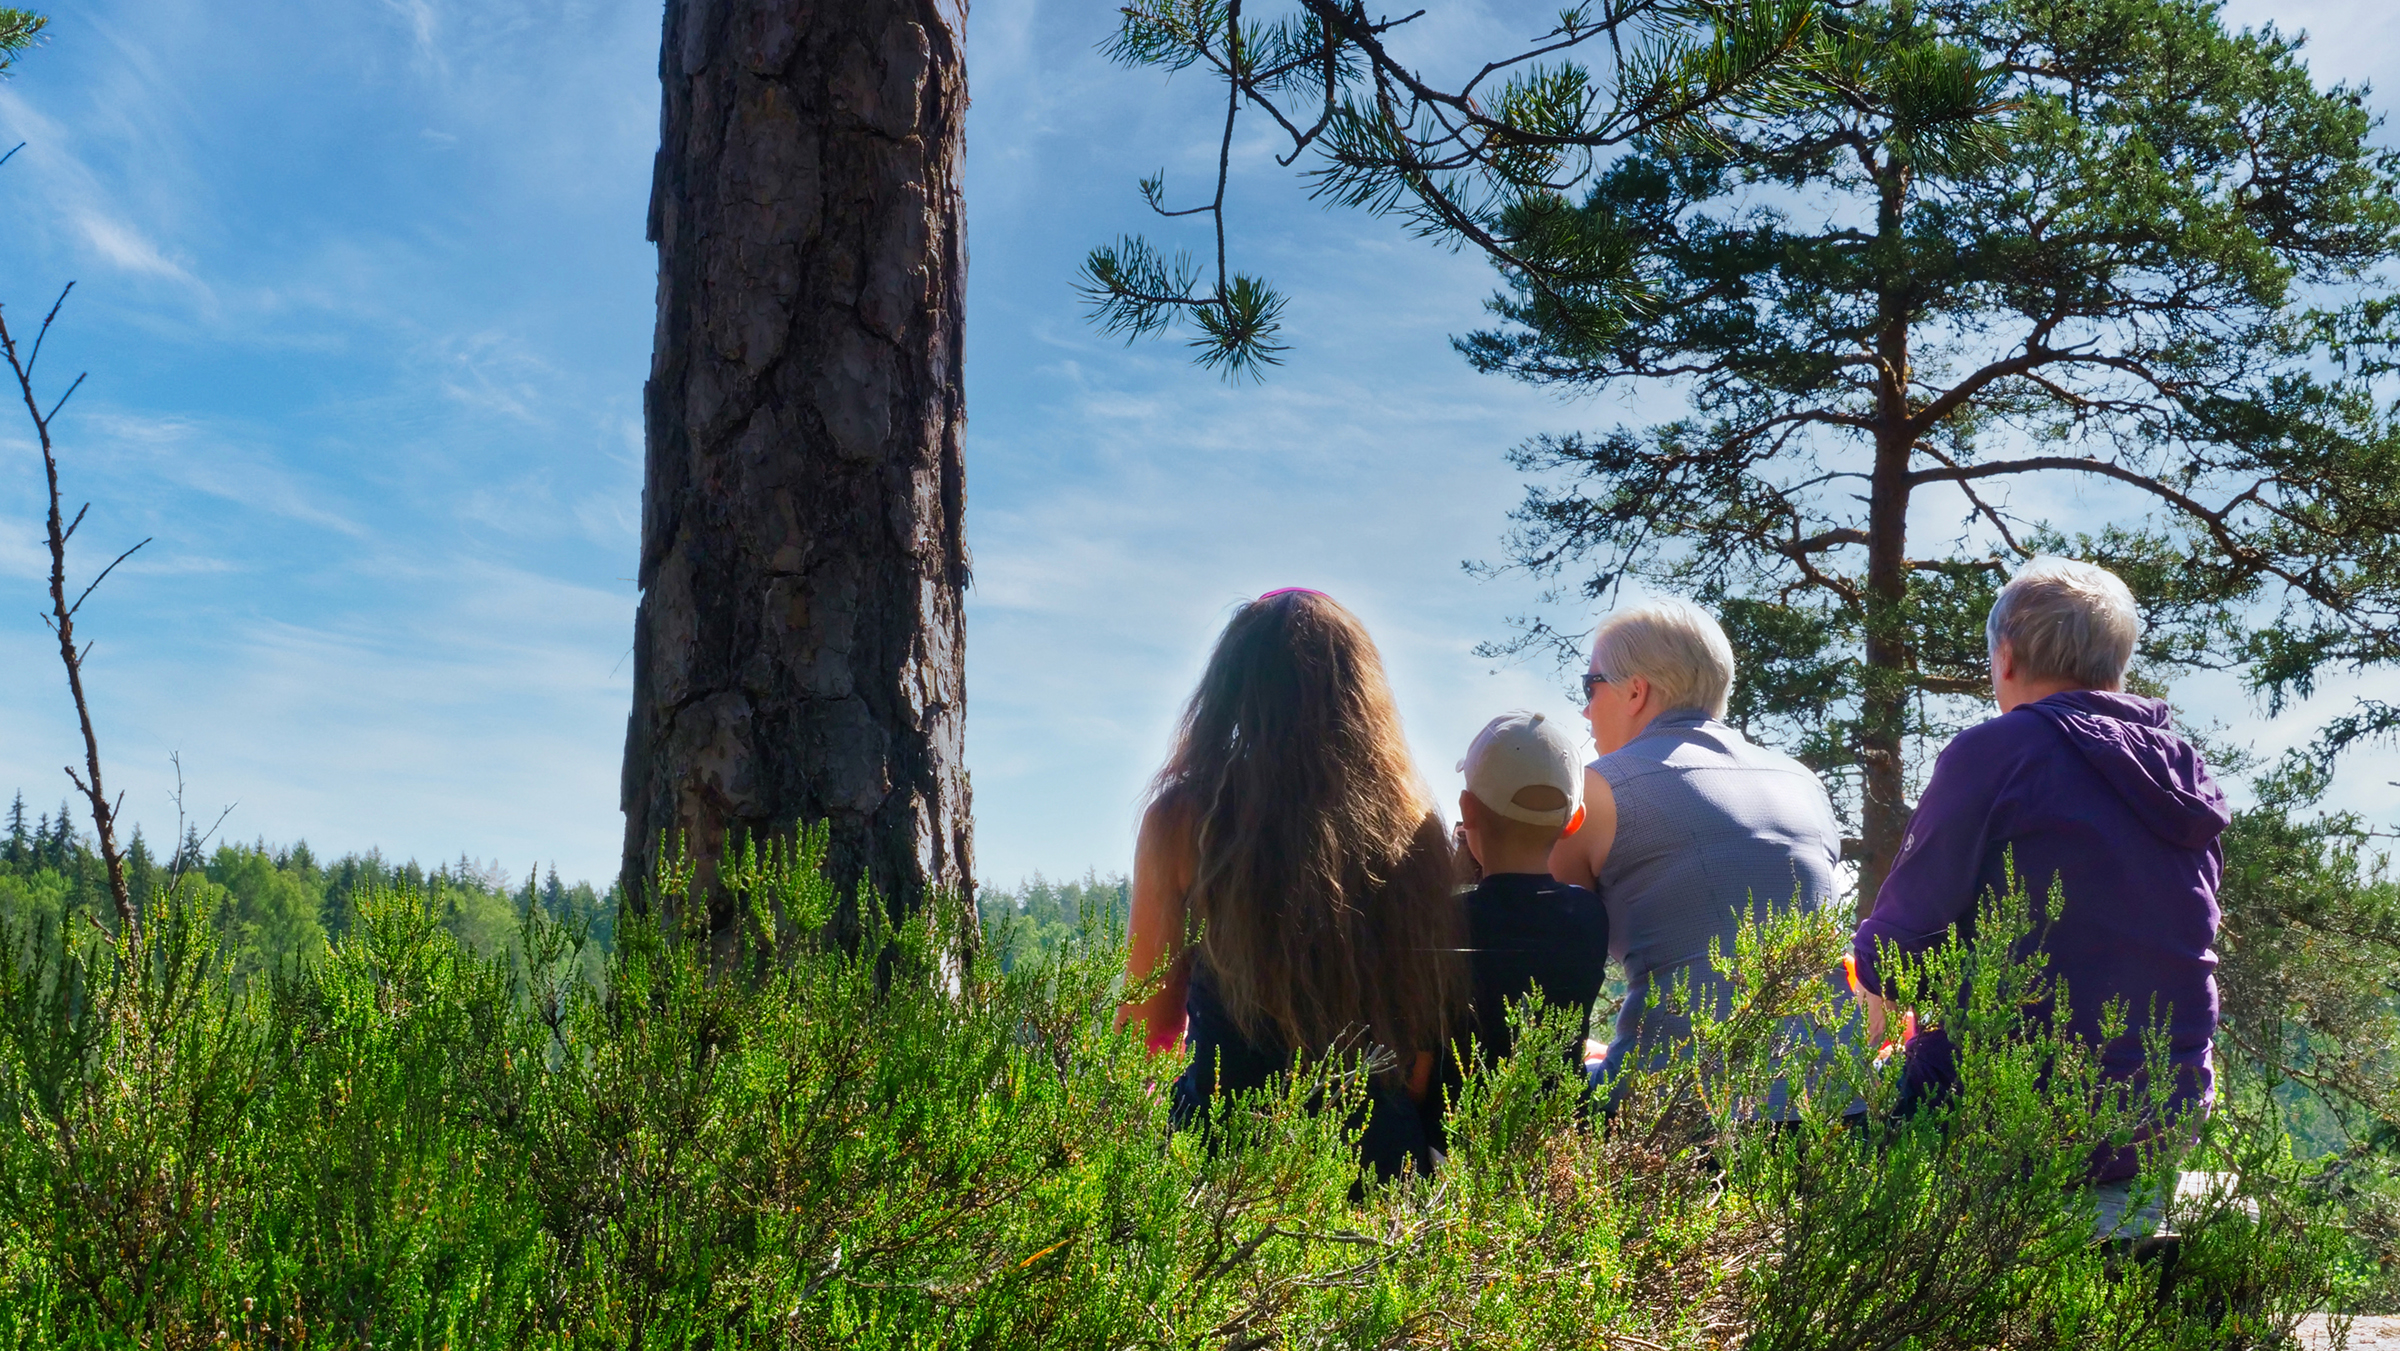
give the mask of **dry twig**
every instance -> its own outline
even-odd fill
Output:
[[[74,616],[96,586],[136,551],[151,541],[147,538],[116,556],[70,603],[66,593],[66,544],[90,508],[87,502],[69,523],[64,519],[52,427],[55,418],[86,377],[80,373],[45,413],[36,395],[33,378],[42,346],[73,285],[70,281],[45,316],[29,350],[21,356],[17,342],[0,313],[0,350],[14,375],[38,441],[44,464],[48,494],[47,539],[51,560],[49,583],[51,610],[44,620],[57,638],[85,746],[85,768],[81,774],[71,765],[64,771],[89,803],[121,933],[130,935],[138,929],[138,916],[130,894],[114,831],[122,798],[113,804],[105,794],[97,738],[83,681],[83,664],[90,646],[77,647],[73,627]]]

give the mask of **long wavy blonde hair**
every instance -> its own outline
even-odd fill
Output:
[[[1320,593],[1290,589],[1247,602],[1231,618],[1183,715],[1175,748],[1152,788],[1154,798],[1193,823],[1196,867],[1185,909],[1226,1010],[1246,1036],[1317,1054],[1360,1032],[1402,1056],[1443,1046],[1464,994],[1448,836],[1409,755],[1377,650],[1356,617]]]

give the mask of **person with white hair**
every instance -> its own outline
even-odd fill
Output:
[[[1583,684],[1587,717],[1599,755],[1584,771],[1585,825],[1556,844],[1550,866],[1557,880],[1595,889],[1608,912],[1611,953],[1623,966],[1628,990],[1594,1082],[1608,1082],[1634,1063],[1657,1066],[1691,1037],[1688,1018],[1652,995],[1688,975],[1694,997],[1721,999],[1725,991],[1709,960],[1712,939],[1729,953],[1742,919],[1792,905],[1811,910],[1836,897],[1840,835],[1825,787],[1811,770],[1787,755],[1756,745],[1723,721],[1736,672],[1732,647],[1714,617],[1686,602],[1667,598],[1616,611],[1600,622]],[[1764,1113],[1783,1115],[1782,1084]]]
[[[2122,689],[2141,627],[2133,596],[2121,579],[2089,563],[2042,557],[2028,563],[1998,594],[1986,624],[1992,680],[2000,715],[1956,736],[1941,753],[1910,821],[1896,862],[1855,934],[1852,958],[1871,1002],[1898,991],[1876,971],[1880,953],[1923,953],[1972,920],[1980,897],[2008,889],[2010,866],[2028,894],[2040,898],[2056,887],[2063,903],[2037,938],[2051,977],[2071,990],[2069,1031],[2097,1047],[2105,1075],[2138,1085],[2145,1071],[2144,1028],[2152,1017],[2164,1018],[2178,1114],[2205,1113],[2214,1089],[2209,1051],[2218,1016],[2214,950],[2227,802],[2195,748],[2171,729],[2168,705]],[[1937,1028],[1909,1042],[1902,1101],[1944,1092],[1954,1078],[1950,1043]],[[2136,1150],[2103,1151],[2093,1171],[2104,1232],[2116,1229],[2138,1166]],[[2132,1015],[2121,1036],[2104,1036],[2104,1008],[2118,999]],[[2157,1219],[2155,1200],[2130,1222],[2138,1230]]]

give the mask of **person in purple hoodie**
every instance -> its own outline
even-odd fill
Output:
[[[2037,941],[2049,959],[2049,974],[2069,986],[2070,1030],[2097,1045],[2103,1004],[2123,999],[2133,1031],[2099,1047],[2103,1072],[2123,1082],[2139,1079],[2146,1061],[2139,1030],[2155,1016],[2166,1026],[2179,1110],[2206,1112],[2214,1096],[2210,1049],[2219,1009],[2214,976],[2222,833],[2230,821],[2225,799],[2194,748],[2171,730],[2168,705],[2121,689],[2140,627],[2132,595],[2121,579],[2093,565],[2045,557],[2029,563],[2000,591],[1986,625],[1998,716],[1958,735],[1941,753],[1911,820],[1896,862],[1855,934],[1853,954],[1866,991],[1887,991],[1874,963],[1880,948],[1923,953],[1972,917],[1980,896],[2005,890],[2008,859],[2029,895],[2045,895],[2056,882],[2064,903]],[[2103,1234],[2155,1228],[2162,1202],[2152,1198],[2132,1218],[2124,1215],[2138,1162],[2131,1148],[2101,1155],[2092,1172]],[[1919,1035],[1908,1047],[1903,1100],[1940,1089],[1952,1075],[1949,1043],[1937,1030]]]

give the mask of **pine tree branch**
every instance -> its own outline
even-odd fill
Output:
[[[1551,304],[1585,314],[1595,328],[1615,328],[1642,298],[1638,274],[1608,246],[1558,260],[1513,239],[1505,215],[1530,195],[1561,193],[1589,175],[1589,153],[1667,131],[1746,93],[1764,98],[1815,30],[1815,0],[1785,0],[1732,8],[1649,0],[1607,5],[1596,20],[1575,9],[1522,52],[1485,63],[1456,90],[1433,87],[1393,55],[1385,36],[1424,14],[1371,20],[1359,0],[1296,0],[1306,22],[1244,33],[1241,0],[1189,5],[1139,1],[1128,6],[1111,54],[1130,64],[1209,67],[1228,85],[1215,192],[1208,204],[1170,211],[1151,198],[1161,216],[1209,215],[1216,257],[1214,295],[1145,298],[1120,290],[1089,263],[1082,286],[1104,328],[1139,336],[1184,313],[1201,323],[1201,362],[1254,373],[1281,348],[1267,342],[1281,298],[1230,269],[1226,201],[1234,127],[1246,104],[1275,122],[1287,143],[1275,160],[1289,166],[1314,146],[1326,155],[1314,195],[1377,211],[1402,210],[1425,233],[1473,246]],[[1608,98],[1587,89],[1584,65],[1550,70],[1540,63],[1596,41],[1608,42],[1617,80]],[[1306,84],[1312,70],[1318,77],[1316,117],[1303,127],[1277,91]],[[1664,36],[1629,61],[1623,33],[1652,25]],[[1511,69],[1532,72],[1489,96],[1483,86]],[[1361,104],[1346,103],[1344,88],[1363,83],[1367,96]],[[1694,46],[1696,31],[1714,35]]]
[[[1974,508],[1980,514],[1995,528],[2009,548],[2021,558],[2033,558],[2033,553],[2020,543],[2000,513],[1986,502],[1974,489],[1970,481],[1958,480],[1956,485]],[[1950,469],[1959,467],[1955,460],[1928,442],[1919,442],[1915,449],[1932,457]]]
[[[2205,528],[2222,553],[2243,568],[2274,577],[2332,611],[2347,615],[2352,609],[2348,598],[2324,581],[2315,568],[2297,571],[2238,535],[2227,523],[2231,507],[2213,509],[2157,478],[2095,457],[2040,456],[1914,472],[1907,479],[1912,487],[1935,482],[1964,483],[1985,478],[2049,471],[2080,472],[2104,477],[2130,485],[2170,505]],[[2235,500],[2251,499],[2256,487]]]
[[[1791,557],[1797,557],[1825,552],[1837,547],[1849,545],[1864,546],[1871,542],[1871,538],[1865,531],[1850,527],[1844,527],[1824,531],[1806,538],[1796,539],[1787,545],[1780,546],[1779,551]]]

